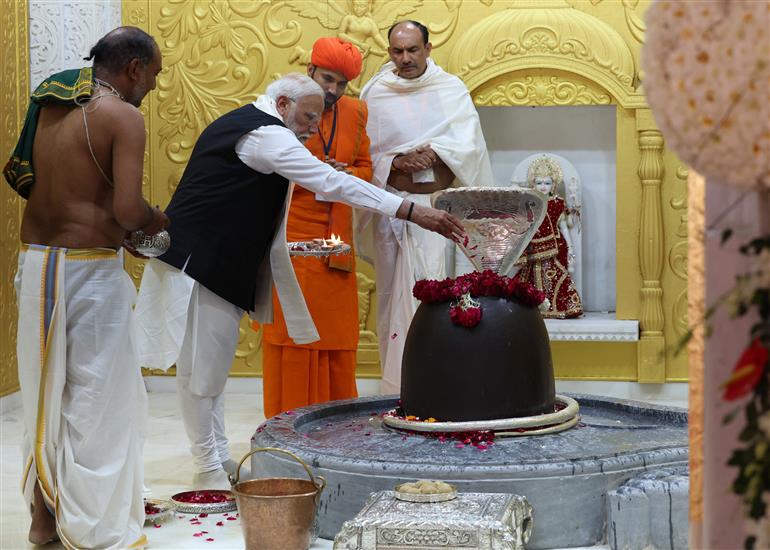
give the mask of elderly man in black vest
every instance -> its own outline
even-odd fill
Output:
[[[269,85],[264,96],[215,120],[199,137],[182,178],[165,212],[170,219],[171,248],[157,259],[150,260],[145,269],[136,310],[139,321],[139,346],[145,367],[166,369],[175,363],[181,411],[195,463],[194,488],[229,488],[226,473],[234,471],[224,427],[224,388],[237,345],[240,319],[245,312],[260,323],[272,322],[271,288],[275,285],[291,337],[298,345],[318,340],[318,334],[306,306],[291,265],[285,235],[286,215],[291,194],[292,181],[331,201],[337,201],[385,215],[405,219],[452,239],[464,232],[457,219],[446,213],[412,203],[335,169],[313,157],[301,142],[315,133],[324,107],[324,92],[311,78],[293,72]]]

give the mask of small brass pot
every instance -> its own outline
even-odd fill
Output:
[[[307,464],[294,454],[283,449],[269,447],[253,449],[241,459],[233,482],[232,491],[237,501],[245,543],[246,550],[306,550],[310,545],[317,504],[327,481],[321,476],[314,476]],[[267,478],[238,482],[241,464],[254,453],[267,451],[280,452],[288,455],[300,463],[308,474],[309,480],[290,478]]]

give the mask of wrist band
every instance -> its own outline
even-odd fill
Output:
[[[412,220],[411,219],[412,212],[415,204],[414,202],[411,202],[410,205],[406,219],[408,221]]]

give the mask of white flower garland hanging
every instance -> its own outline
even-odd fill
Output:
[[[648,102],[669,147],[685,162],[700,173],[734,186],[758,189],[770,189],[770,0],[658,0],[646,11],[647,31],[642,53],[643,85]]]

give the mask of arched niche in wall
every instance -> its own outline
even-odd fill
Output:
[[[603,304],[597,312],[615,310],[588,329],[584,319],[569,327],[560,320],[551,324],[552,340],[637,341],[637,380],[661,382],[665,380],[664,314],[661,279],[665,260],[661,188],[664,166],[663,139],[652,120],[639,84],[633,53],[621,35],[607,23],[557,0],[545,0],[534,3],[524,3],[498,12],[474,24],[454,43],[446,68],[464,80],[477,104],[490,148],[496,185],[503,184],[506,168],[493,165],[508,151],[508,163],[539,150],[563,154],[578,166],[604,166],[599,174],[582,173],[585,192],[590,200],[592,178],[596,200],[594,223],[602,224],[604,258],[613,258],[612,264],[602,260],[614,287],[615,303],[606,308],[607,300],[592,301]],[[519,141],[509,139],[496,151],[499,137],[516,133],[515,123],[526,129]],[[513,107],[488,116],[483,111],[499,107]],[[509,126],[512,132],[489,129],[490,124],[499,128]],[[546,107],[536,113],[523,107]],[[572,156],[559,148],[575,149]]]

